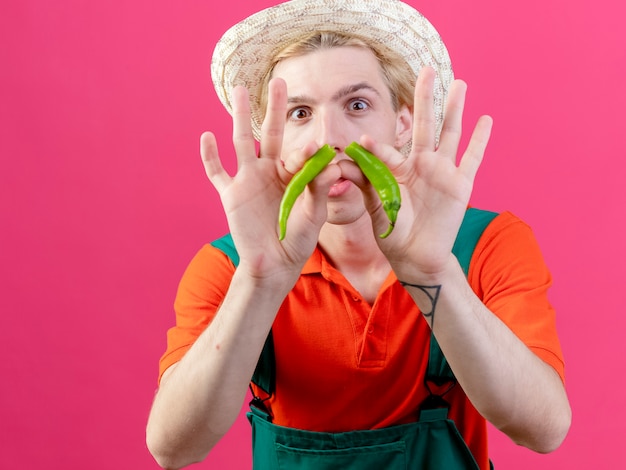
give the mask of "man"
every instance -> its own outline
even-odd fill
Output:
[[[251,379],[254,468],[489,468],[486,419],[518,443],[541,453],[557,449],[569,429],[571,414],[563,383],[563,362],[547,292],[551,279],[529,227],[510,213],[497,215],[467,209],[473,183],[490,135],[492,118],[481,116],[460,162],[456,165],[466,85],[453,79],[447,52],[434,28],[416,10],[396,0],[294,0],[255,14],[226,33],[214,52],[212,75],[219,96],[233,117],[233,141],[239,167],[234,177],[223,170],[214,134],[204,133],[200,149],[208,177],[220,194],[232,237],[201,248],[182,278],[175,305],[178,324],[168,332],[168,349],[161,361],[161,377],[147,429],[148,447],[163,468],[178,468],[202,460],[230,427],[240,411]],[[393,232],[382,240],[388,221],[375,190],[343,149],[356,140],[388,165],[401,188],[402,204]],[[278,209],[286,184],[312,154],[326,143],[338,152],[334,160],[310,183],[290,215],[285,239],[278,240]],[[478,219],[487,220],[475,235],[470,228]]]

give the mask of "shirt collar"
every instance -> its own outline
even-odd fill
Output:
[[[328,262],[319,247],[317,245],[312,254],[305,264],[302,270],[302,274],[312,274],[321,273],[323,269],[323,265],[328,264]]]
[[[302,271],[302,275],[320,274],[328,280],[341,283],[344,279],[342,275],[334,268],[318,245],[315,249],[312,254],[303,267]],[[394,284],[397,280],[395,273],[391,271],[383,285],[383,290]]]

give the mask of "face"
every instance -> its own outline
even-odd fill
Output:
[[[286,59],[276,65],[272,76],[284,79],[287,85],[288,101],[283,147],[283,155],[285,156],[311,142],[315,142],[318,146],[328,144],[337,150],[337,160],[348,159],[342,149],[365,134],[398,148],[410,138],[411,115],[406,107],[394,111],[390,93],[375,55],[367,49],[352,47],[339,47],[321,50],[305,55]],[[346,224],[365,216],[361,191],[348,179],[340,178],[329,193],[329,223]]]

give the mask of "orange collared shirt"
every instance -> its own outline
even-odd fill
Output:
[[[390,272],[373,305],[368,304],[318,248],[305,265],[300,278],[282,305],[273,325],[276,360],[276,393],[269,401],[275,424],[314,431],[336,432],[379,428],[416,421],[418,407],[428,394],[423,382],[428,359],[430,329],[410,297]],[[473,289],[489,309],[506,323],[525,344],[564,378],[564,366],[556,329],[554,311],[547,298],[547,291],[552,281],[532,232],[528,226],[510,213],[502,213],[490,224],[479,241],[471,261],[468,279]],[[160,362],[160,374],[181,358],[211,321],[228,288],[235,267],[221,251],[207,244],[194,257],[181,280],[175,304],[177,325],[168,331],[168,347]],[[481,468],[489,469],[486,424],[458,385],[445,398],[451,403],[450,414]]]

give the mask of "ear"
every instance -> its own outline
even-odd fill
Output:
[[[397,114],[396,127],[396,137],[395,148],[401,148],[411,140],[412,136],[413,114],[411,109],[407,105],[402,105],[400,109]]]

